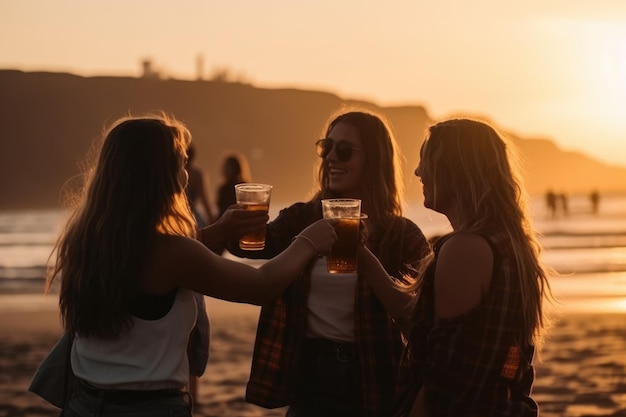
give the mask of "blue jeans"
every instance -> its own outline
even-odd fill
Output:
[[[136,402],[126,401],[123,403],[119,403],[108,401],[103,390],[98,393],[91,390],[86,389],[81,382],[77,382],[68,405],[65,407],[63,417],[192,417],[191,399],[188,393],[182,392],[179,394],[162,397],[153,398],[148,400],[143,399]]]

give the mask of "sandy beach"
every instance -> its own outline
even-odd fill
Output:
[[[540,415],[545,417],[626,416],[626,313],[591,312],[587,313],[565,310],[554,324],[548,335],[540,360],[536,362],[537,376],[534,388],[534,398],[540,403]],[[58,416],[58,410],[27,390],[32,373],[60,334],[61,329],[58,318],[55,295],[44,297],[37,295],[0,296],[0,417],[19,416]],[[284,415],[285,409],[268,410],[246,403],[243,399],[249,370],[258,313],[258,307],[229,303],[207,298],[207,306],[212,322],[211,356],[206,373],[200,380],[199,395],[194,415],[202,417],[232,416],[251,417],[276,417]]]

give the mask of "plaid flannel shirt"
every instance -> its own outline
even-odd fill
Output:
[[[250,379],[247,385],[246,401],[268,408],[275,408],[289,405],[296,394],[294,390],[299,373],[300,345],[305,336],[308,292],[310,287],[310,265],[301,278],[296,280],[273,302],[262,307],[257,330]],[[356,288],[355,315],[355,342],[358,350],[363,383],[363,404],[368,416],[388,416],[398,393],[402,392],[409,384],[410,368],[401,360],[405,346],[399,329],[374,294],[367,282],[358,278]],[[377,243],[370,245],[370,249],[380,258],[384,251],[383,264],[390,275],[398,278],[402,274],[415,274],[413,269],[429,249],[429,245],[420,229],[407,218],[397,218],[393,223],[393,242],[381,249]],[[320,200],[305,203],[297,203],[281,211],[278,217],[268,225],[266,244],[264,251],[242,252],[234,245],[228,248],[236,255],[263,258],[273,257],[289,246],[293,237],[322,216]]]
[[[529,397],[535,373],[532,364],[534,346],[527,344],[520,346],[514,342],[523,319],[518,270],[512,257],[509,241],[502,234],[489,234],[484,236],[492,248],[494,255],[493,273],[489,290],[479,306],[465,315],[449,319],[437,319],[434,315],[434,273],[436,261],[429,268],[415,313],[415,321],[410,341],[411,354],[419,383],[413,387],[413,396],[423,383],[427,408],[431,416],[496,417],[538,416],[537,404]],[[435,255],[446,239],[448,234],[435,244]],[[412,401],[407,401],[407,408]]]

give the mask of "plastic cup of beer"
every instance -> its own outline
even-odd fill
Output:
[[[245,210],[257,210],[268,211],[269,208],[272,185],[253,183],[243,183],[235,185],[236,202]],[[254,233],[242,236],[239,241],[239,247],[243,250],[253,251],[264,249],[265,245],[266,232],[266,228]]]
[[[357,248],[359,240],[359,227],[361,219],[361,200],[357,199],[323,199],[322,204],[323,218],[335,218],[339,220],[335,226],[335,231],[337,235],[337,240],[333,245],[330,253],[327,257],[327,269],[329,273],[354,273],[357,269]]]

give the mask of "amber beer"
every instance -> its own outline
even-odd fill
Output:
[[[264,249],[265,245],[266,232],[266,228],[263,228],[256,233],[252,233],[242,236],[239,241],[239,245],[241,249],[246,250],[260,250]],[[269,211],[269,205],[257,204],[242,204],[242,208],[246,210],[258,210]]]
[[[341,218],[335,226],[335,231],[337,235],[337,239],[332,247],[331,252],[327,257],[327,270],[331,273],[352,273],[357,271],[357,247],[359,239],[359,229],[360,219]]]
[[[235,186],[236,200],[240,207],[246,210],[260,210],[268,212],[269,208],[271,189],[271,185],[262,184],[244,183]],[[264,249],[265,245],[266,231],[265,227],[257,232],[242,236],[239,241],[239,247],[243,250],[255,251]]]
[[[327,257],[327,269],[329,273],[354,273],[357,269],[357,247],[359,240],[359,233],[361,201],[357,199],[323,199],[322,204],[323,214],[324,218],[334,218],[339,219],[335,226],[335,230],[337,235],[337,239],[331,249],[330,253]]]

